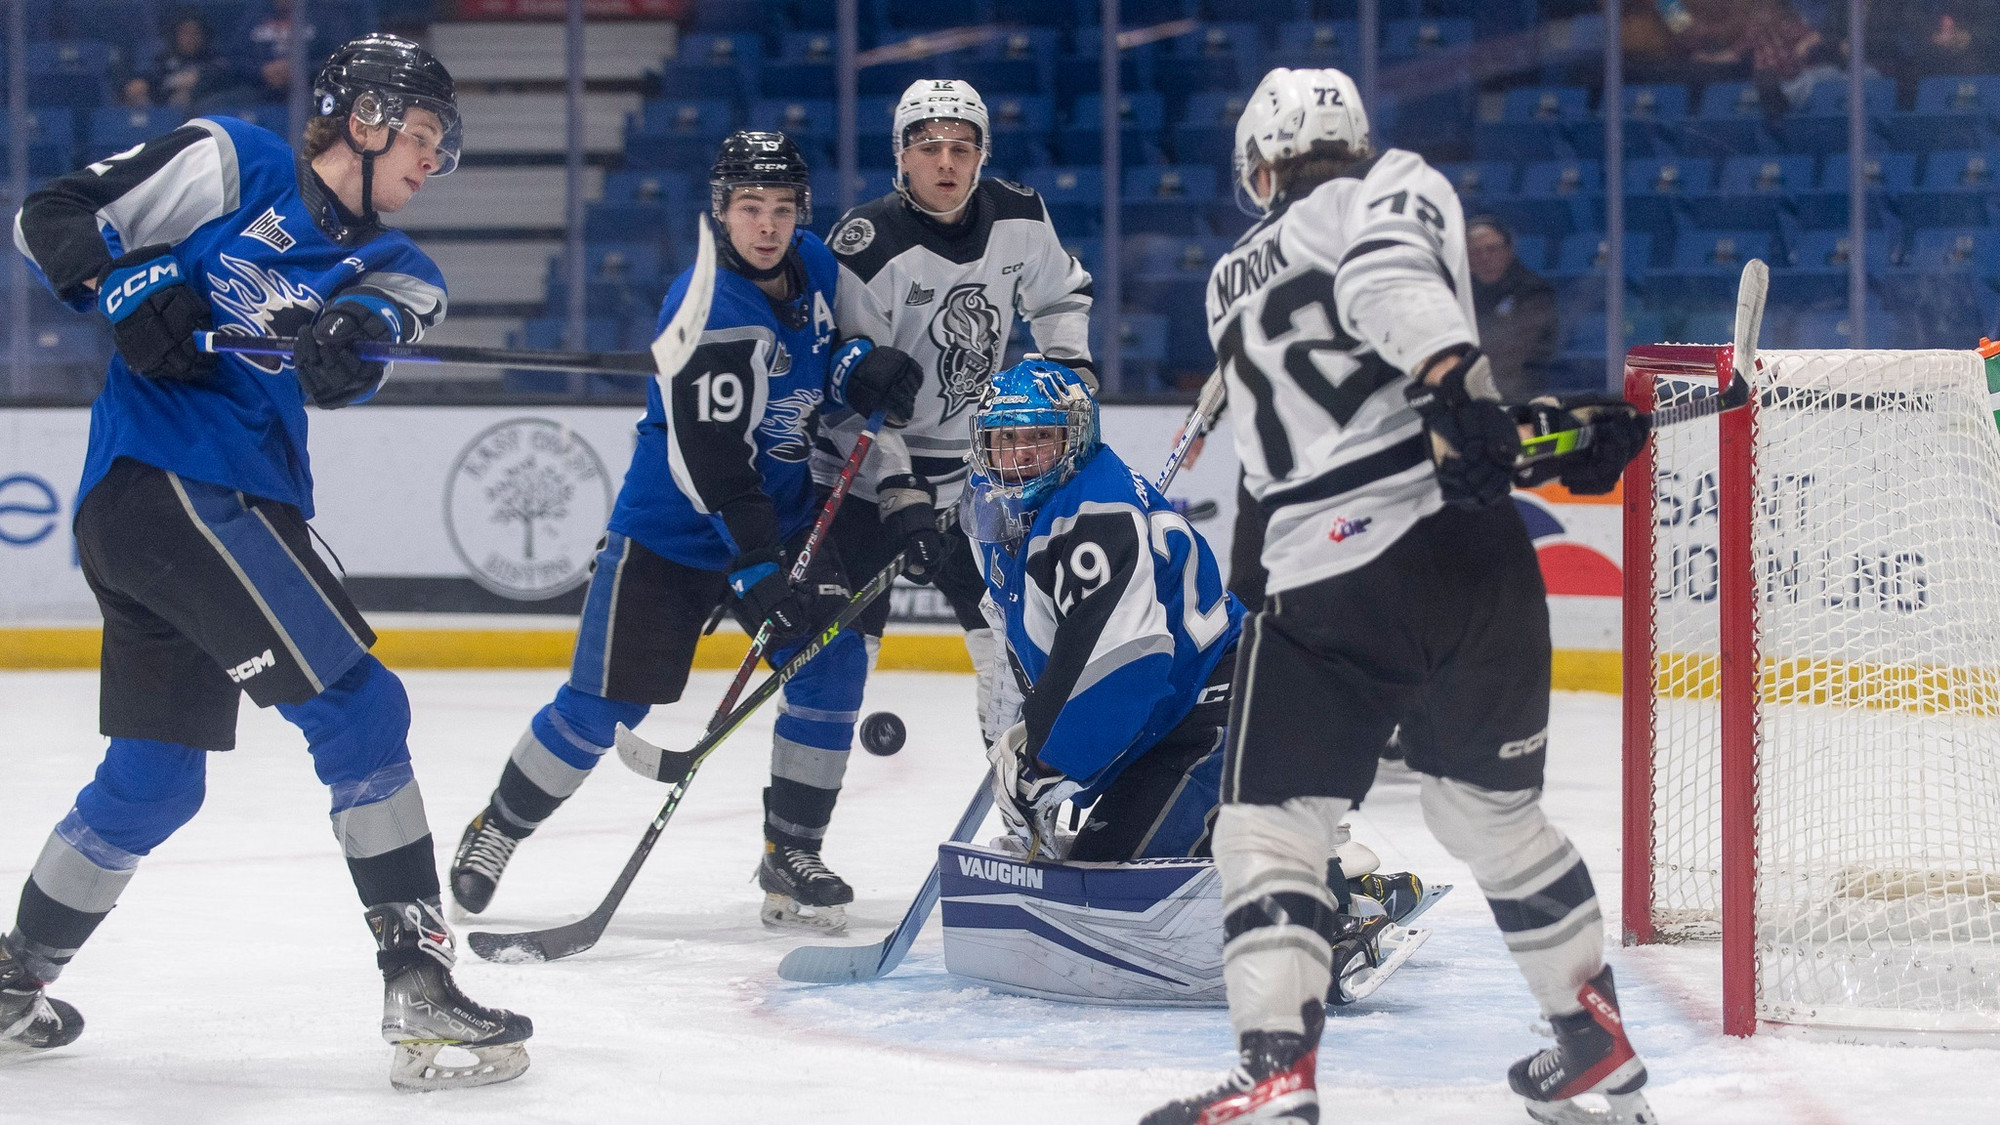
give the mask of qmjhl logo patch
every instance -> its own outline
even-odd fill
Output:
[[[1373,522],[1372,517],[1351,518],[1343,517],[1335,517],[1333,524],[1327,536],[1329,540],[1339,543],[1365,532]]]

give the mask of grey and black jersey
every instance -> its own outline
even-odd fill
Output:
[[[908,463],[892,438],[879,444],[853,488],[856,496],[875,500],[874,481],[899,472],[918,472],[937,488],[940,508],[954,501],[965,479],[971,417],[993,374],[1000,369],[1017,316],[1026,319],[1040,353],[1089,372],[1088,321],[1091,299],[1091,277],[1061,244],[1039,194],[1018,184],[987,178],[971,192],[967,220],[948,228],[918,213],[895,192],[860,206],[845,215],[828,240],[841,266],[835,315],[842,337],[864,337],[910,354],[924,371],[924,382],[913,418],[900,432]],[[862,426],[860,417],[841,411],[825,420],[814,461],[815,474],[824,484],[833,481]]]
[[[1229,390],[1236,446],[1249,488],[1269,521],[1263,555],[1272,594],[1360,567],[1443,504],[1418,418],[1403,394],[1409,371],[1444,348],[1477,342],[1461,206],[1449,182],[1414,153],[1391,148],[1275,212],[1245,235],[1213,268],[1207,300],[1208,330]]]

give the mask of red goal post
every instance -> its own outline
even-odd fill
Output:
[[[1942,352],[1761,352],[1749,407],[1659,431],[1625,476],[1624,927],[1628,943],[1721,939],[1724,1030],[1742,1036],[1763,1023],[1808,1027],[1881,1042],[2000,1041],[2000,443],[1976,353]],[[1730,347],[1666,345],[1633,349],[1626,362],[1626,397],[1650,410],[1715,393],[1731,379]]]

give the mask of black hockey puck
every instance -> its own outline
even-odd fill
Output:
[[[863,746],[869,753],[879,756],[887,756],[895,754],[903,748],[907,735],[905,724],[896,714],[887,711],[870,713],[862,721],[859,728],[859,737]]]

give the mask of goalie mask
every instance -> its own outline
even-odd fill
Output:
[[[445,176],[457,168],[462,142],[462,122],[455,98],[455,83],[438,58],[410,39],[376,32],[351,40],[335,50],[319,70],[312,87],[315,116],[353,118],[368,126],[386,125],[394,134],[406,134],[417,144],[434,147],[437,165],[434,175]],[[348,146],[361,157],[364,221],[375,221],[372,188],[374,159],[389,148],[367,149],[356,137],[351,126],[343,126],[342,133]],[[413,130],[408,115],[412,109],[424,109],[436,117],[441,133],[432,137],[427,128]]]
[[[961,503],[960,522],[970,538],[983,543],[1013,543],[1026,533],[1036,511],[1083,467],[1099,447],[1098,405],[1081,376],[1065,365],[1033,355],[994,376],[972,424],[971,475]]]
[[[1268,72],[1251,96],[1237,124],[1233,159],[1238,188],[1247,195],[1259,215],[1268,213],[1275,200],[1275,183],[1269,193],[1260,193],[1254,180],[1257,169],[1311,153],[1315,143],[1343,144],[1356,157],[1366,156],[1371,150],[1368,118],[1355,82],[1339,69],[1275,69]]]

